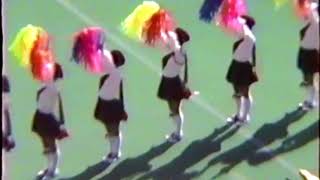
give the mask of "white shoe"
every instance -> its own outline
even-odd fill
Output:
[[[59,170],[57,169],[53,172],[47,171],[45,175],[42,179],[43,180],[50,180],[58,176],[59,172]]]
[[[236,123],[240,121],[240,118],[236,115],[231,116],[233,117],[228,117],[226,121],[229,123]]]
[[[250,115],[247,115],[245,119],[240,119],[240,117],[238,121],[236,121],[236,125],[241,126],[249,124],[249,123],[251,119]]]
[[[39,180],[43,179],[46,174],[48,170],[49,169],[42,169],[44,170],[40,170],[37,174],[36,179],[40,179]]]
[[[106,156],[103,157],[103,161],[104,161],[111,164],[112,163],[120,159],[121,155],[121,152],[117,153],[118,154],[114,153],[110,153]]]
[[[318,106],[317,105],[317,104],[313,102],[305,101],[303,103],[299,103],[299,108],[305,111],[308,111],[313,109]]]
[[[168,142],[172,143],[176,143],[182,140],[183,135],[181,134],[179,134],[175,132],[170,135],[167,135],[166,138]]]

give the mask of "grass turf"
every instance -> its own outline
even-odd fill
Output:
[[[156,92],[159,81],[158,74],[139,61],[142,59],[160,70],[162,53],[127,39],[119,30],[119,24],[140,1],[111,0],[107,1],[97,0],[86,1],[80,0],[60,0],[74,6],[115,36],[124,44],[125,48],[114,41],[108,40],[108,47],[121,49],[126,55],[127,63],[124,69],[125,81],[125,97],[130,120],[123,126],[124,140],[122,161],[99,173],[102,167],[97,163],[108,150],[108,144],[104,137],[105,132],[101,124],[93,120],[93,110],[97,97],[98,77],[89,75],[69,61],[73,33],[88,25],[83,20],[64,8],[55,0],[32,0],[28,1],[12,0],[5,2],[4,15],[6,21],[4,25],[5,53],[16,32],[23,26],[29,23],[42,26],[52,35],[54,42],[53,46],[58,59],[63,65],[66,74],[65,79],[61,84],[67,125],[72,135],[69,139],[61,142],[62,160],[60,167],[61,178],[86,179],[120,179],[136,179],[142,176],[163,179],[210,179],[221,171],[230,169],[227,174],[221,175],[216,179],[299,179],[296,168],[304,168],[316,172],[319,167],[318,162],[319,141],[317,132],[319,117],[317,112],[308,113],[297,121],[293,115],[283,119],[285,113],[293,111],[297,105],[304,97],[304,91],[298,87],[301,76],[295,65],[298,46],[298,32],[301,26],[293,14],[291,7],[284,7],[278,11],[274,10],[272,1],[260,1],[248,0],[250,13],[256,18],[257,55],[258,67],[261,79],[253,88],[255,104],[250,125],[242,128],[235,133],[231,132],[214,139],[218,133],[215,129],[223,127],[225,122],[211,111],[216,110],[224,116],[232,114],[235,108],[232,98],[232,88],[224,79],[231,57],[232,39],[215,27],[199,21],[197,12],[202,2],[198,0],[179,1],[159,0],[160,4],[172,11],[180,26],[188,30],[193,38],[187,47],[190,60],[191,87],[201,92],[201,100],[194,102],[185,102],[184,109],[186,122],[184,127],[185,137],[181,143],[171,147],[163,143],[165,134],[171,130],[172,123],[168,117],[168,111],[165,103],[156,98]],[[31,123],[36,104],[35,103],[36,92],[39,85],[31,79],[29,72],[17,66],[13,57],[6,53],[4,57],[8,62],[8,69],[12,86],[12,107],[14,136],[17,143],[16,149],[9,155],[10,163],[10,176],[12,180],[32,179],[45,163],[39,139],[31,131]],[[268,148],[275,149],[276,159],[261,162],[256,165],[249,165],[247,159],[260,147],[249,140],[253,135],[267,144]],[[286,168],[286,163],[297,172],[293,173]],[[288,136],[282,134],[288,125]],[[131,51],[143,58],[134,56]],[[286,139],[286,146],[281,146]],[[259,160],[253,156],[252,161]]]

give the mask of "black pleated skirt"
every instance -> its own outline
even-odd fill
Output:
[[[253,72],[253,68],[252,64],[249,63],[251,62],[240,62],[235,60],[234,59],[229,67],[226,77],[227,81],[235,85],[242,86],[248,86],[258,81],[258,78],[255,72]]]

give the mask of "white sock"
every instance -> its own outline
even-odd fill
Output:
[[[49,153],[47,154],[48,162],[48,171],[53,172],[55,172],[56,171],[58,166],[59,155],[60,153],[58,149],[56,152]]]
[[[319,90],[318,92],[315,86],[312,86],[312,90],[310,90],[310,102],[312,102],[314,106],[315,104],[317,106],[319,102]]]
[[[240,109],[239,116],[238,116],[240,119],[244,119],[245,117],[245,104],[246,98],[245,98],[242,96],[241,95],[240,102]]]
[[[117,152],[117,150],[118,138],[119,140],[118,136],[109,136],[108,139],[109,137],[110,147],[110,152],[114,154],[118,153]]]
[[[235,97],[235,100],[237,108],[236,116],[239,117],[240,117],[241,113],[241,98],[237,97]]]
[[[116,146],[116,152],[119,156],[121,154],[122,140],[122,134],[120,130],[119,132],[119,136],[117,137]]]
[[[249,98],[244,98],[244,106],[243,117],[242,115],[243,119],[246,119],[248,115],[249,117],[250,113],[250,112],[252,104],[252,98],[250,95]]]
[[[308,86],[307,89],[307,97],[306,101],[312,103],[313,103],[315,94],[315,88],[314,90],[313,86]]]
[[[7,158],[6,160],[7,156],[7,151],[6,153],[4,149],[2,149],[2,178],[0,179],[7,180],[9,179],[7,175],[8,175],[7,170]]]
[[[173,120],[176,126],[176,128],[175,132],[180,135],[182,136],[183,134],[183,127],[184,117],[183,113],[180,113],[180,115],[176,115],[172,117]]]

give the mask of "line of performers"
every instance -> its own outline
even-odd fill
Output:
[[[38,90],[36,99],[37,105],[31,130],[39,136],[43,146],[43,152],[48,161],[47,168],[41,170],[37,176],[40,179],[50,179],[58,175],[59,149],[57,141],[69,137],[66,129],[61,94],[58,85],[63,78],[63,71],[61,65],[55,61],[50,44],[50,39],[48,34],[43,28],[29,25],[20,30],[9,50],[20,60],[21,65],[27,67],[35,79],[43,85]],[[166,137],[170,143],[177,143],[182,139],[184,118],[182,110],[182,100],[186,100],[197,94],[188,87],[188,60],[185,46],[190,40],[190,35],[186,30],[176,26],[170,13],[154,2],[147,1],[137,7],[122,24],[125,34],[130,37],[135,38],[153,47],[165,49],[168,54],[162,58],[162,74],[157,96],[168,103],[170,117],[174,123],[174,131]],[[123,79],[120,68],[125,64],[125,55],[119,50],[107,50],[106,45],[106,35],[101,27],[87,27],[74,35],[74,42],[72,50],[72,61],[84,67],[86,71],[100,76],[100,82],[98,86],[97,103],[93,113],[94,117],[106,127],[106,137],[110,143],[110,151],[102,160],[107,163],[111,163],[119,159],[121,155],[122,136],[120,127],[120,123],[128,119],[125,106]],[[226,79],[232,86],[234,90],[233,97],[236,103],[236,113],[227,119],[228,122],[242,124],[249,122],[251,109],[253,100],[250,91],[251,85],[259,80],[256,71],[256,38],[253,31],[255,20],[250,16],[242,13],[235,18],[232,23],[224,21],[224,15],[220,17],[220,25],[225,28],[233,27],[232,35],[236,38],[232,51],[233,52],[231,64],[227,72]],[[297,64],[303,75],[303,82],[300,84],[308,90],[308,98],[298,106],[304,110],[309,110],[318,106],[319,84],[319,24],[318,3],[312,2],[308,12],[303,17],[304,26],[300,32],[300,46]],[[3,66],[2,83],[2,149],[7,152],[14,148],[15,142],[12,135],[9,94],[11,89],[5,66]],[[221,7],[220,14],[227,11],[228,7]],[[3,165],[3,178],[6,179],[6,172]],[[144,19],[144,23],[136,22],[136,19]],[[141,13],[148,9],[148,13]],[[143,18],[136,18],[142,14]],[[58,108],[58,115],[54,114]]]

